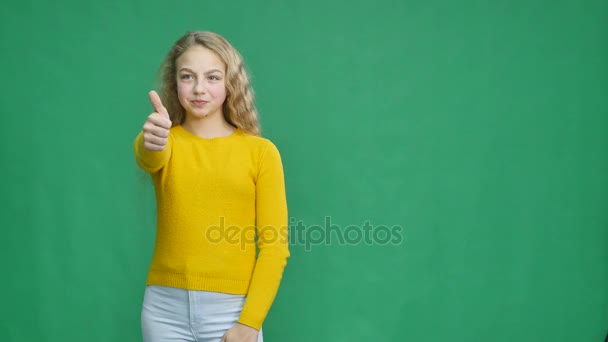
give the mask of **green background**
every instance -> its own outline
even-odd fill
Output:
[[[152,109],[146,93],[155,86],[157,68],[173,42],[188,30],[210,30],[223,34],[241,51],[252,74],[264,134],[280,148],[285,168],[290,217],[310,229],[328,218],[341,229],[366,223],[403,227],[401,244],[316,244],[307,251],[304,244],[295,242],[280,291],[264,326],[265,341],[602,341],[608,329],[608,9],[607,1],[338,1],[110,1],[11,1],[1,4],[1,85],[2,269],[0,319],[0,341],[141,341],[140,312],[146,275],[153,248],[155,215],[152,183],[135,165],[131,143]]]

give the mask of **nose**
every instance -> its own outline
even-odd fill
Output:
[[[200,80],[195,83],[193,91],[196,94],[202,94],[206,92],[204,81]]]

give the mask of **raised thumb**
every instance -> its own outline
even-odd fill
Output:
[[[156,91],[153,90],[149,92],[149,97],[153,107],[156,112],[160,114],[169,118],[169,115],[167,110],[162,103],[161,99]]]

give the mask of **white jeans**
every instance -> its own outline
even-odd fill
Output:
[[[219,342],[226,332],[236,324],[244,304],[246,296],[204,291],[195,291],[163,286],[150,285],[146,286],[141,316],[143,342],[150,342],[185,341],[190,342]],[[258,342],[263,342],[262,328],[258,335]]]

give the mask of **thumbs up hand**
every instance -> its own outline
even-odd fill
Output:
[[[150,91],[149,94],[150,99],[155,111],[149,115],[143,127],[143,132],[144,148],[151,151],[163,151],[167,144],[169,133],[172,123],[166,108],[164,107],[158,94],[154,91]]]

